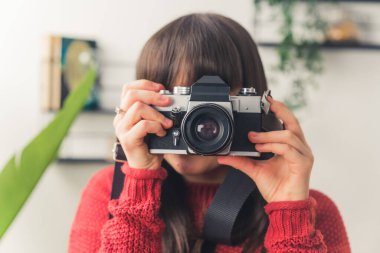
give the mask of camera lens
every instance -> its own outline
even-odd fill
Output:
[[[181,126],[183,137],[186,143],[195,153],[203,155],[214,155],[226,149],[227,146],[232,142],[233,132],[233,120],[231,115],[222,107],[216,104],[210,103],[203,104],[193,107],[184,117]]]
[[[195,125],[195,131],[200,139],[205,141],[209,141],[214,139],[219,135],[219,131],[220,131],[219,125],[215,120],[210,117],[205,116],[207,117],[203,117],[199,118]]]

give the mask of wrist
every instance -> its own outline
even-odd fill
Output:
[[[282,191],[281,194],[278,194],[269,200],[268,199],[268,203],[274,202],[287,201],[300,201],[307,200],[309,197],[309,190],[305,191]]]
[[[161,163],[162,159],[152,158],[154,159],[150,160],[141,161],[141,159],[132,160],[134,159],[132,159],[128,161],[128,165],[130,168],[137,169],[156,170],[161,168]],[[136,161],[138,162],[135,162]]]

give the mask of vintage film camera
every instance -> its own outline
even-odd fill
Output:
[[[268,159],[274,155],[270,153],[261,153],[255,150],[254,145],[248,139],[248,132],[253,131],[260,132],[264,131],[283,130],[283,125],[269,109],[270,105],[266,98],[270,94],[270,90],[266,91],[262,97],[257,95],[254,88],[241,88],[239,96],[229,96],[230,87],[218,76],[203,76],[189,87],[178,86],[174,87],[173,92],[165,90],[159,92],[172,98],[173,102],[169,107],[160,107],[154,106],[156,109],[167,117],[173,120],[173,127],[167,130],[166,136],[162,137],[151,134],[147,136],[146,140],[150,152],[156,154],[163,154],[167,153],[174,154],[219,155],[249,156],[264,159]]]

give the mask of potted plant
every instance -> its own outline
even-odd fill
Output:
[[[318,87],[315,76],[321,73],[323,60],[320,52],[320,48],[323,40],[326,23],[321,17],[317,7],[317,0],[311,0],[303,1],[295,0],[255,0],[256,14],[259,13],[265,3],[276,12],[281,20],[279,31],[281,39],[279,43],[275,45],[277,49],[278,61],[274,69],[280,73],[292,78],[290,92],[284,100],[285,104],[293,110],[296,110],[305,107],[307,104],[306,90],[311,86]],[[302,25],[305,32],[301,36],[295,33],[295,9],[298,4],[305,4],[307,12],[305,16],[306,17]]]

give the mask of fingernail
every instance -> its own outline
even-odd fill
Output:
[[[169,98],[165,96],[161,96],[159,99],[159,101],[164,102],[168,102],[169,100]]]
[[[157,83],[155,83],[156,87],[159,89],[165,89],[165,86],[161,84]]]
[[[249,134],[251,137],[255,137],[259,134],[257,132],[251,131],[250,130]]]
[[[164,123],[166,126],[170,126],[172,124],[172,120],[171,120],[167,118],[165,118]]]

